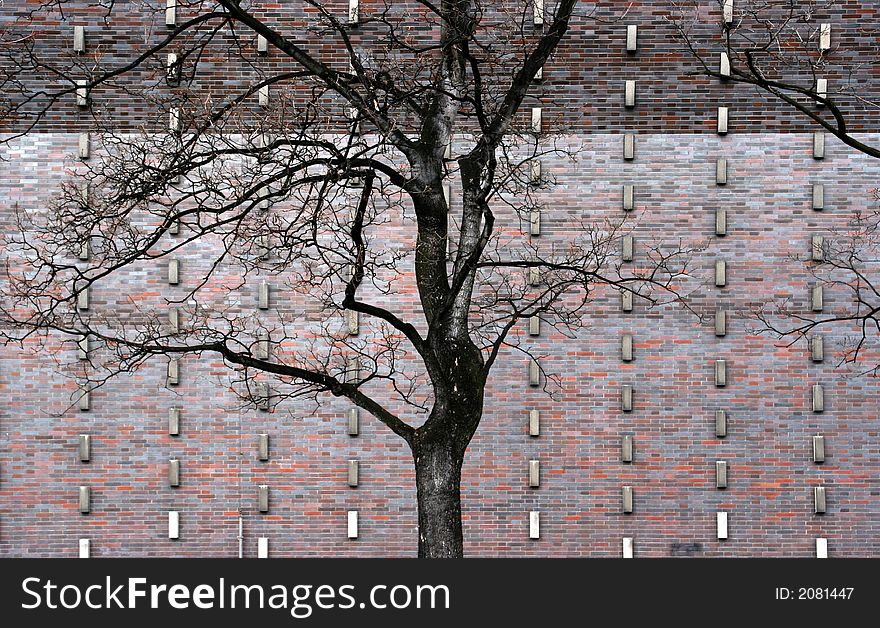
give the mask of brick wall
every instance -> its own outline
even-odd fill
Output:
[[[563,141],[579,147],[577,160],[547,157],[542,167],[557,183],[543,191],[541,247],[577,238],[582,222],[620,219],[620,186],[636,185],[636,208],[626,221],[635,239],[636,268],[651,245],[679,241],[698,248],[688,285],[693,313],[672,306],[621,312],[617,292],[599,290],[584,315],[585,328],[569,339],[545,325],[537,339],[519,333],[563,383],[553,399],[529,384],[524,356],[507,351],[496,366],[486,396],[486,413],[466,459],[463,482],[466,552],[472,556],[619,556],[622,537],[633,537],[636,556],[813,556],[817,537],[828,538],[830,556],[876,556],[880,547],[878,381],[835,368],[846,329],[825,330],[825,362],[813,363],[803,342],[790,347],[754,331],[753,306],[788,297],[807,310],[810,284],[809,238],[843,229],[852,213],[872,206],[871,193],[880,165],[829,137],[825,160],[814,160],[807,125],[746,93],[725,101],[732,109],[731,135],[714,135],[714,110],[728,86],[699,87],[671,80],[661,50],[669,42],[643,27],[636,59],[606,44],[596,59],[585,50],[607,35],[575,33],[586,60],[570,62],[582,77],[566,83],[564,112],[590,111]],[[76,399],[76,347],[53,336],[24,350],[0,348],[0,554],[8,556],[77,556],[78,538],[91,538],[93,556],[237,556],[238,517],[244,517],[245,556],[256,556],[257,537],[268,537],[272,556],[413,556],[417,542],[412,463],[406,444],[364,412],[357,437],[346,435],[347,402],[330,399],[317,408],[307,401],[285,401],[266,413],[242,406],[222,364],[208,355],[183,357],[180,386],[165,386],[166,364],[160,359],[95,391],[89,412],[67,407]],[[13,203],[36,210],[46,207],[74,162],[78,127],[62,117],[38,133],[8,144],[0,168],[0,221],[7,230]],[[216,250],[209,240],[185,251],[179,287],[167,286],[164,262],[133,269],[93,292],[92,309],[127,307],[129,294],[148,307],[162,308],[164,297],[179,296],[206,272]],[[271,278],[276,287],[267,320],[290,313],[313,325],[323,314]],[[637,70],[653,87],[631,113],[622,108],[622,79]],[[412,226],[394,214],[377,235],[387,247],[406,246]],[[244,285],[216,293],[246,313],[255,309],[255,278]],[[622,130],[638,130],[635,161],[622,161]],[[620,94],[591,97],[586,91],[602,92],[590,73],[621,85]],[[711,314],[720,306],[729,312],[727,336],[716,337]],[[825,183],[825,210],[812,211],[809,198],[813,182]],[[633,20],[646,25],[660,2],[637,2]],[[812,486],[827,488],[827,514],[813,514]],[[92,435],[91,462],[79,462],[76,443],[83,432]],[[811,436],[825,435],[826,462],[811,462]],[[818,382],[825,390],[825,412],[812,412],[809,391]],[[169,541],[167,515],[171,509],[181,513],[181,538]],[[715,460],[728,461],[728,489],[715,489]],[[270,461],[258,461],[256,436],[264,432],[271,436]],[[168,458],[181,460],[181,487],[168,487]],[[346,538],[346,511],[359,510],[359,539]],[[346,483],[346,461],[360,461],[360,486],[351,489]],[[844,306],[843,295],[826,286],[825,310],[833,313]],[[716,540],[715,515],[729,512],[729,540]],[[78,513],[77,487],[91,486],[91,513]],[[620,462],[620,437],[634,436],[634,462]],[[715,387],[713,363],[720,358],[727,362],[728,385]],[[271,486],[269,513],[257,511],[257,485]],[[634,361],[621,361],[620,337],[634,334]],[[728,185],[715,184],[715,159],[729,159]],[[541,461],[541,487],[528,487],[528,460]],[[168,409],[181,408],[180,436],[168,436]],[[727,208],[727,236],[714,235],[714,211]],[[634,411],[620,411],[620,387],[633,385]],[[525,242],[518,223],[500,209],[499,224]],[[633,486],[634,512],[621,514],[621,488]],[[529,540],[528,515],[541,512],[541,539]],[[728,411],[728,436],[715,437],[715,412]],[[540,409],[541,436],[528,436],[528,413]],[[727,286],[714,286],[714,263],[727,261]],[[216,283],[235,286],[236,268],[228,267]],[[393,306],[412,315],[413,301],[399,300]],[[602,30],[619,39],[619,26]]]

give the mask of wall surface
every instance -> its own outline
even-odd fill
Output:
[[[467,454],[462,485],[467,556],[620,556],[623,537],[633,537],[636,557],[681,556],[720,557],[815,556],[817,538],[828,538],[829,556],[880,556],[880,381],[836,367],[848,329],[823,330],[825,360],[814,362],[804,341],[791,345],[755,331],[754,307],[787,299],[808,313],[815,262],[809,261],[811,236],[844,231],[852,214],[872,207],[880,163],[827,136],[825,158],[814,160],[812,126],[746,88],[685,76],[687,61],[673,42],[658,1],[635,2],[626,22],[639,24],[640,50],[633,56],[623,51],[623,24],[580,26],[546,72],[543,88],[555,95],[546,115],[562,117],[571,130],[559,140],[577,148],[577,159],[545,156],[541,169],[556,182],[539,190],[544,207],[539,247],[577,238],[582,222],[621,219],[621,185],[635,185],[636,208],[625,221],[635,242],[633,267],[645,264],[651,246],[672,242],[698,248],[691,267],[690,311],[674,305],[651,308],[637,300],[633,312],[621,312],[619,293],[600,289],[584,314],[584,328],[568,339],[545,324],[537,338],[518,332],[562,384],[553,398],[529,384],[526,359],[512,350],[503,354],[490,377],[484,418]],[[76,345],[54,335],[41,344],[0,348],[0,555],[77,557],[79,539],[90,538],[92,556],[237,556],[239,516],[243,518],[244,556],[257,556],[257,538],[268,538],[271,556],[415,556],[416,549],[415,490],[411,456],[405,443],[363,411],[358,436],[347,435],[347,402],[330,398],[319,407],[289,399],[265,412],[241,406],[222,363],[209,355],[183,357],[179,386],[166,386],[166,363],[160,359],[93,392],[89,411],[76,409]],[[73,104],[70,112],[7,144],[0,166],[0,226],[9,230],[12,205],[45,209],[75,165],[78,135],[90,122]],[[93,292],[91,310],[129,307],[133,297],[143,306],[163,308],[207,273],[217,244],[206,240],[185,249],[179,286],[167,286],[164,262],[131,270]],[[841,47],[876,56],[876,39],[859,37],[859,25],[878,16],[874,3],[863,3],[857,16],[838,11],[829,16]],[[317,321],[320,311],[283,289],[284,277],[268,277],[276,288],[266,321],[288,316]],[[104,28],[84,10],[70,19],[89,25],[89,43],[144,35],[137,12],[129,25]],[[412,225],[393,214],[376,235],[388,249],[408,246]],[[227,296],[241,311],[254,312],[257,284],[253,276]],[[716,107],[730,106],[732,127],[726,137],[715,134]],[[638,106],[623,108],[623,80],[639,79]],[[825,312],[841,311],[845,295],[825,287]],[[622,159],[623,132],[636,132],[634,161]],[[77,441],[82,433],[92,438],[91,461],[79,462]],[[715,464],[721,459],[728,464],[728,488],[715,488]],[[359,511],[359,538],[346,538],[346,512]],[[729,539],[716,539],[716,512],[729,513]],[[815,383],[824,387],[825,411],[813,412],[810,394]],[[812,184],[824,183],[825,210],[811,209]],[[825,436],[825,462],[812,462],[811,438]],[[168,511],[180,512],[180,539],[168,540]],[[181,460],[181,486],[167,485],[170,458]],[[814,514],[812,490],[826,488],[827,513]],[[720,308],[729,313],[727,335],[715,335],[714,314]],[[728,183],[717,186],[714,172],[717,158],[728,159]],[[619,399],[622,385],[633,386],[633,410],[622,413]],[[91,513],[78,512],[79,486],[91,487]],[[269,513],[258,512],[258,485],[271,487]],[[529,539],[529,512],[540,511],[541,539]],[[270,434],[270,460],[258,460],[258,434]],[[529,460],[540,460],[540,487],[528,487]],[[632,333],[634,360],[621,361],[621,337]],[[347,486],[347,461],[359,460],[359,486]],[[633,513],[621,513],[621,487],[633,488]],[[153,111],[132,106],[125,123],[147,121]],[[877,132],[868,114],[855,113],[854,129]],[[168,435],[168,412],[180,409],[180,435]],[[715,235],[715,211],[727,210],[727,234]],[[715,411],[727,411],[727,435],[716,437]],[[621,462],[621,439],[633,437],[633,462]],[[540,436],[529,436],[529,410],[540,410]],[[69,25],[48,22],[47,37],[66,38]],[[727,384],[715,386],[715,360],[726,361]],[[727,263],[727,285],[715,286],[715,262]],[[405,314],[416,310],[413,300],[392,304]],[[237,271],[230,266],[220,277],[234,286]],[[108,97],[102,101],[117,113],[127,106]],[[509,215],[509,231],[528,240]],[[880,132],[861,136],[880,144]]]

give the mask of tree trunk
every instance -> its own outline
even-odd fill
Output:
[[[440,442],[420,444],[414,448],[418,510],[418,558],[459,558],[463,556],[463,539],[461,515],[460,483],[463,452],[451,439],[444,439]]]

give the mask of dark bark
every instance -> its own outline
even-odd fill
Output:
[[[446,439],[418,446],[413,451],[415,463],[418,510],[418,558],[455,558],[463,556],[463,538],[461,516],[460,482],[463,457],[459,452],[459,448]]]
[[[411,443],[415,463],[418,509],[419,535],[418,555],[422,558],[454,558],[463,556],[460,486],[462,466],[466,449],[479,424],[483,410],[485,381],[481,351],[468,339],[457,341],[450,339],[434,348],[444,371],[447,394],[437,399],[429,419],[414,433]]]

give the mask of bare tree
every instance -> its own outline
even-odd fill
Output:
[[[845,3],[837,0],[715,0],[716,10],[707,23],[702,1],[674,0],[669,20],[695,64],[692,74],[751,87],[769,100],[781,103],[814,124],[817,131],[828,132],[853,149],[871,157],[880,158],[875,134],[880,118],[880,104],[871,97],[875,94],[878,26],[866,20],[840,34],[830,16],[845,14]],[[847,295],[839,309],[830,312],[788,301],[766,304],[755,311],[763,332],[771,332],[790,344],[800,341],[813,342],[814,335],[826,327],[839,330],[844,338],[838,363],[851,366],[859,373],[880,374],[880,211],[854,212],[846,226],[829,232],[829,238],[816,238],[806,260],[815,286],[832,288],[837,294]],[[874,189],[873,202],[879,200]]]
[[[419,1],[415,15],[390,4],[355,20],[316,0],[303,0],[314,20],[307,36],[291,37],[285,29],[232,0],[181,4],[177,23],[127,60],[98,54],[64,58],[42,48],[27,17],[8,27],[0,43],[5,143],[39,129],[60,102],[118,95],[161,113],[162,124],[132,127],[92,106],[94,153],[47,211],[17,208],[17,228],[4,238],[7,260],[2,311],[8,343],[59,333],[80,344],[90,361],[78,374],[91,388],[156,356],[167,356],[171,377],[176,358],[187,353],[221,355],[247,401],[263,408],[291,397],[344,397],[373,415],[409,444],[414,458],[418,501],[419,557],[462,556],[460,481],[465,451],[481,420],[485,385],[500,352],[511,349],[542,368],[521,338],[522,321],[542,322],[570,335],[579,327],[596,290],[604,286],[650,305],[679,300],[688,278],[688,250],[658,243],[636,270],[626,271],[616,254],[628,221],[584,220],[582,237],[558,248],[527,240],[541,214],[540,193],[553,181],[534,166],[543,154],[575,156],[577,147],[554,136],[551,122],[529,108],[552,99],[536,78],[577,17],[577,0],[561,0],[538,22],[531,2],[483,3],[473,0]],[[202,242],[212,252],[211,270],[178,299],[163,303],[129,298],[123,308],[89,307],[90,288],[164,259],[173,278],[180,257]],[[225,295],[241,292],[248,276],[286,281],[284,290],[301,296],[319,316],[319,331],[281,314],[268,323]],[[253,69],[257,79],[222,98],[198,85],[201,67],[218,46]],[[392,220],[412,225],[412,246],[402,251],[383,246],[382,233]],[[452,212],[444,187],[455,180],[461,207]],[[268,67],[253,62],[254,48],[282,59]],[[355,21],[375,35],[367,47],[354,36]],[[397,307],[407,294],[417,293],[419,313]],[[435,36],[411,35],[413,22],[430,25]],[[325,58],[328,41],[348,65]],[[30,13],[65,10],[57,0]],[[543,386],[551,391],[555,374],[541,372]],[[231,264],[240,270],[233,282],[222,270]],[[112,21],[117,7],[110,3],[104,19]],[[403,404],[411,416],[390,410]]]

